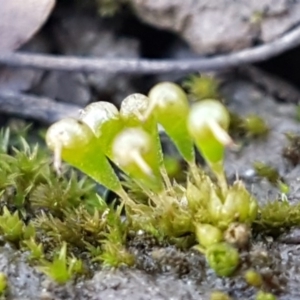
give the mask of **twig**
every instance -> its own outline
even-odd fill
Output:
[[[53,100],[48,98],[16,93],[12,92],[0,92],[0,112],[15,115],[20,117],[27,118],[47,124],[52,123],[65,117],[74,117],[78,116],[79,111],[81,107],[71,104],[56,102]]]
[[[176,72],[210,71],[239,66],[243,64],[247,64],[268,59],[296,46],[300,44],[300,25],[298,27],[274,41],[266,44],[234,53],[221,55],[209,58],[201,58],[186,60],[151,60],[143,59],[139,60],[131,59],[105,59],[64,56],[44,55],[21,53],[0,53],[0,63],[11,66],[24,67],[30,67],[40,69],[68,71],[95,72],[139,74],[152,74]]]

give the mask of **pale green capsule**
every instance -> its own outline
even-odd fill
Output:
[[[159,192],[163,190],[163,184],[160,172],[160,165],[155,152],[155,145],[151,136],[141,128],[136,127],[134,128],[129,128],[122,131],[116,138],[113,144],[113,161],[133,179],[155,192]]]
[[[153,115],[156,117],[158,123],[162,125],[168,135],[174,143],[185,160],[190,164],[194,164],[195,156],[193,146],[193,142],[188,133],[187,126],[187,119],[189,112],[189,106],[187,97],[183,90],[176,84],[169,82],[164,82],[156,85],[151,89],[148,96],[150,100],[150,104],[144,116],[146,120]]]
[[[223,161],[225,146],[232,144],[232,138],[228,135],[227,131],[230,121],[229,113],[223,104],[216,100],[209,99],[207,100],[203,100],[192,106],[188,119],[188,130],[204,158],[209,163],[215,163]]]
[[[80,120],[87,124],[91,129],[95,135],[103,152],[111,159],[112,153],[112,145],[113,141],[116,136],[123,128],[123,123],[120,116],[119,112],[115,105],[111,103],[102,101],[92,103],[83,109],[80,114]]]
[[[120,111],[120,115],[126,127],[141,127],[145,131],[152,137],[155,147],[154,151],[156,151],[157,159],[162,167],[163,165],[163,157],[160,139],[158,129],[158,125],[154,117],[155,116],[150,116],[145,121],[144,115],[147,110],[149,106],[150,101],[148,97],[142,94],[137,93],[130,95],[123,100],[121,104]]]
[[[118,194],[122,197],[124,193],[119,180],[101,149],[99,142],[89,127],[81,121],[71,118],[66,118],[55,123],[51,126],[49,128],[46,135],[46,142],[49,148],[53,151],[55,156],[54,163],[56,169],[59,169],[61,159],[80,170],[102,185]]]

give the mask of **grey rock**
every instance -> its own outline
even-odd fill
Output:
[[[162,0],[158,1],[144,0],[130,0],[136,13],[142,20],[151,24],[154,26],[178,33],[185,40],[186,40],[194,51],[200,54],[210,54],[235,51],[246,48],[251,47],[255,41],[260,40],[264,42],[272,41],[299,23],[300,17],[299,11],[300,7],[299,1],[277,0],[279,1],[265,0],[244,0],[240,1],[226,0],[199,0],[195,1],[191,0],[184,1],[178,0]]]
[[[65,12],[63,11],[57,15],[57,22],[54,23],[52,28],[58,50],[65,55],[83,56],[107,58],[119,57],[134,58],[139,58],[139,44],[137,40],[118,36],[114,30],[118,27],[117,23],[111,26],[107,26],[105,22],[101,18],[83,11],[79,11]],[[120,103],[126,96],[134,92],[135,88],[133,84],[135,78],[130,76],[98,73],[87,74],[83,73],[79,74],[68,74],[64,72],[51,72],[43,84],[39,88],[39,92],[50,97],[67,102],[73,102],[77,104],[85,105],[89,102],[98,100],[110,100],[116,103]]]

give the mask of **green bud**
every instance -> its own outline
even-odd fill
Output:
[[[197,211],[200,205],[201,205],[201,201],[203,198],[203,190],[194,185],[189,179],[188,181],[186,191],[186,195],[188,202],[189,208],[194,211]]]
[[[122,129],[123,125],[118,109],[111,103],[102,101],[92,103],[82,110],[80,116],[80,120],[89,126],[97,138],[100,146],[103,152],[109,157],[111,157],[111,153],[112,143],[115,137]]]
[[[208,263],[212,269],[216,272],[217,275],[222,276],[229,276],[235,271],[238,266],[239,262],[239,254],[237,250],[231,246],[225,243],[219,243],[213,245],[208,248],[206,252],[206,256]]]
[[[261,275],[257,272],[251,269],[252,270],[248,270],[245,274],[245,279],[248,284],[255,287],[261,287],[263,283],[263,281]]]
[[[206,248],[214,244],[218,243],[222,241],[223,237],[222,231],[216,227],[209,224],[196,224],[196,235],[197,239],[201,246],[205,247]]]
[[[258,206],[257,201],[247,190],[244,185],[242,181],[236,181],[229,190],[227,195],[225,201],[223,209],[223,214],[228,216],[229,218],[233,216],[234,210],[238,218],[239,222],[252,223],[255,219],[257,215]],[[235,210],[234,208],[235,205]]]
[[[255,299],[258,300],[275,300],[277,299],[273,294],[264,292],[263,291],[259,291],[257,294]]]
[[[122,131],[116,138],[113,144],[113,161],[123,170],[138,182],[159,193],[163,188],[163,184],[160,173],[160,166],[157,160],[155,145],[150,135],[145,131],[140,128],[129,128]]]
[[[195,156],[193,146],[193,142],[188,133],[186,124],[189,111],[189,106],[187,96],[183,90],[176,84],[169,82],[163,82],[154,86],[150,91],[148,96],[150,100],[149,107],[143,117],[147,120],[153,114],[156,118],[157,122],[162,125],[166,132],[174,143],[185,160],[190,164],[194,164]]]
[[[251,223],[255,220],[257,213],[258,207],[256,199],[247,191],[242,181],[236,181],[229,189],[225,198],[224,202],[214,193],[212,194],[208,205],[208,209],[211,216],[215,223],[224,228],[233,222],[246,223]]]
[[[94,179],[94,180],[120,195],[122,198],[123,194],[123,190],[119,181],[119,180],[101,149],[99,142],[89,127],[84,123],[72,118],[67,118],[57,122],[51,126],[49,128],[46,134],[46,142],[48,146],[54,153],[54,166],[57,171],[60,171],[61,163],[61,159],[65,160],[66,162],[75,167]]]

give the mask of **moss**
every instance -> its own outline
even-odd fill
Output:
[[[271,201],[264,205],[260,207],[260,211],[257,219],[254,224],[254,229],[256,233],[265,234],[270,234],[276,236],[286,231],[290,228],[294,226],[300,226],[300,204],[291,204],[287,201],[275,200],[277,201]]]
[[[260,116],[253,114],[252,114],[242,117],[237,114],[233,112],[230,112],[230,116],[231,120],[229,131],[234,137],[241,139],[251,140],[252,139],[262,138],[266,137],[269,131],[269,128],[266,122]]]
[[[190,97],[193,101],[197,101],[205,99],[216,99],[220,98],[219,88],[219,84],[217,80],[217,79],[212,76],[204,74],[200,74],[202,75],[193,75],[187,78],[183,83],[183,87],[187,90]]]
[[[190,108],[184,92],[174,84],[159,84],[159,93],[154,88],[148,97],[131,95],[130,99],[142,101],[152,109],[131,112],[135,127],[150,135],[145,148],[144,139],[135,138],[133,147],[115,147],[115,142],[120,134],[133,126],[125,117],[125,113],[113,115],[118,119],[118,130],[115,141],[108,141],[107,148],[115,151],[103,153],[92,130],[82,121],[68,119],[53,125],[62,130],[48,131],[46,135],[47,144],[54,150],[54,162],[45,148],[27,143],[23,137],[15,138],[14,147],[10,146],[9,131],[2,130],[0,137],[1,160],[0,165],[0,194],[1,198],[0,231],[4,239],[23,251],[29,251],[28,259],[42,271],[61,284],[78,276],[89,276],[101,266],[117,267],[122,265],[133,266],[137,263],[133,244],[145,244],[145,239],[151,239],[151,251],[158,246],[173,245],[185,252],[192,247],[199,251],[219,276],[229,276],[239,272],[239,265],[244,262],[239,258],[251,243],[251,228],[256,233],[275,234],[300,223],[299,206],[292,206],[287,202],[276,201],[260,208],[257,201],[239,180],[231,184],[227,183],[223,166],[225,147],[231,145],[232,140],[228,133],[229,115],[225,106],[217,100],[201,101]],[[165,121],[176,147],[182,150],[183,156],[189,166],[181,182],[171,181],[167,173],[168,169],[164,164],[156,127],[162,111],[169,109],[163,105],[166,98],[176,116],[178,124],[188,124],[185,129],[177,132],[171,117]],[[109,205],[97,192],[97,183],[85,175],[90,175],[101,183],[114,181],[119,187],[117,199]],[[214,177],[210,177],[194,160],[193,141],[202,154]],[[125,174],[119,179],[109,165],[106,155],[115,163],[120,156],[124,163],[119,164]],[[73,166],[87,173],[83,174],[59,161],[67,153],[68,159],[80,156],[82,160],[70,160]],[[100,128],[105,123],[107,130],[114,123],[106,118],[98,121]],[[158,177],[159,189],[148,183],[156,181]],[[97,164],[96,155],[101,155],[101,165]],[[188,272],[184,262],[181,273]],[[270,178],[275,182],[279,181],[275,175]],[[138,179],[141,173],[144,177],[142,182]],[[119,156],[115,157],[116,148]],[[97,118],[104,115],[96,114]],[[71,125],[75,124],[78,131]],[[186,145],[187,140],[192,143]],[[153,159],[152,154],[158,159]]]

